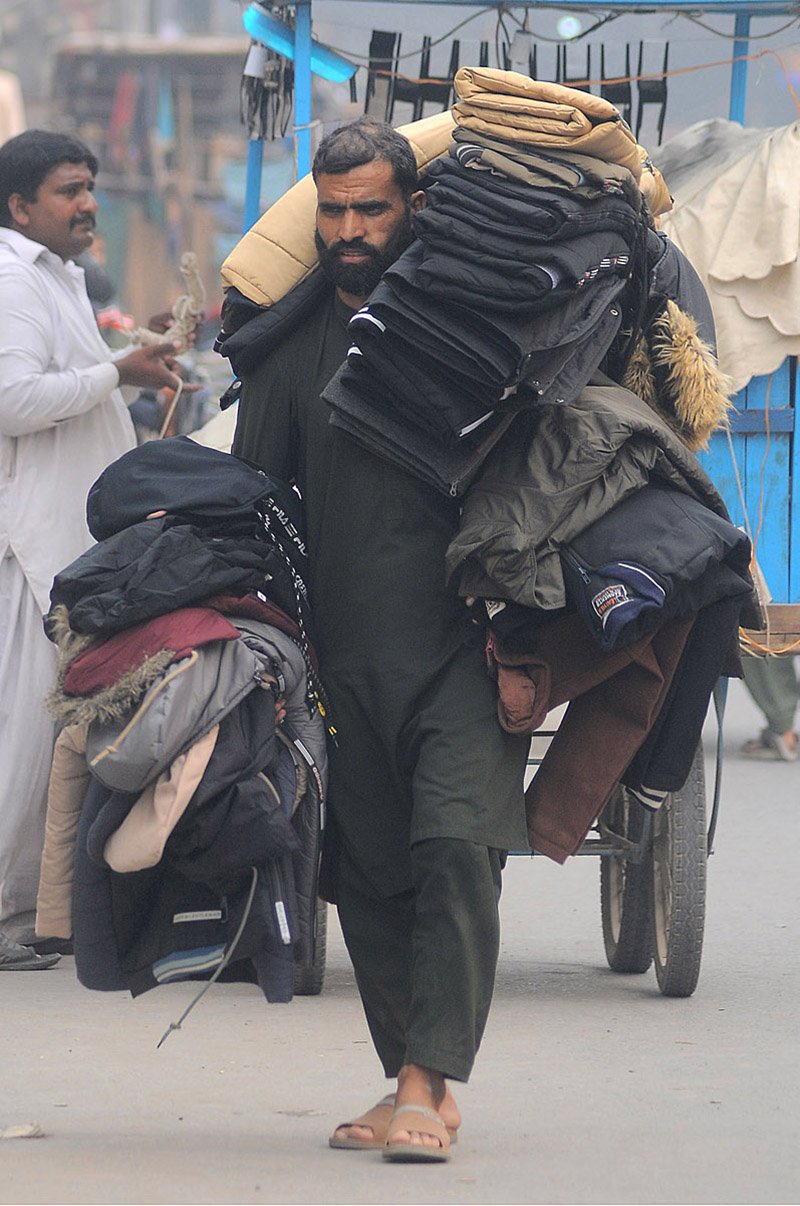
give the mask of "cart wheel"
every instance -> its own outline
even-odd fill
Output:
[[[601,910],[603,936],[606,956],[610,968],[617,973],[645,973],[652,963],[651,935],[651,877],[648,857],[639,865],[619,855],[602,855],[600,861]],[[624,787],[617,785],[603,812],[603,823],[616,834],[634,842],[640,842],[645,813],[640,805],[630,798]]]
[[[316,931],[313,962],[307,965],[297,962],[294,967],[294,994],[299,995],[319,995],[322,991],[325,973],[327,937],[327,903],[319,898],[316,903]]]
[[[698,746],[688,779],[681,790],[669,794],[654,817],[652,848],[652,884],[653,892],[652,941],[658,986],[663,995],[671,997],[689,997],[694,991],[698,981],[704,932],[707,850],[704,761],[702,747]]]

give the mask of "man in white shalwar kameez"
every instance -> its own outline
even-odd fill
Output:
[[[32,129],[0,147],[0,557],[0,949],[0,970],[25,970],[51,967],[59,955],[41,955],[27,945],[35,939],[35,908],[43,841],[46,795],[55,731],[43,704],[54,678],[55,654],[41,627],[54,575],[93,543],[84,520],[87,491],[104,468],[136,444],[133,427],[119,385],[156,389],[175,384],[173,344],[161,344],[112,355],[100,335],[86,291],[83,272],[72,259],[91,245],[97,205],[93,192],[97,161],[88,148],[72,137]]]

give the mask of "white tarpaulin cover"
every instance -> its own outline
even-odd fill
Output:
[[[720,366],[731,380],[733,391],[741,389],[752,377],[775,371],[787,356],[800,354],[800,122],[771,129],[752,129],[719,118],[696,123],[652,153],[675,199],[675,208],[661,219],[662,228],[690,259],[707,287],[715,318]]]

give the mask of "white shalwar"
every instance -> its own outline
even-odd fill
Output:
[[[0,930],[15,941],[30,942],[33,937],[48,778],[55,732],[43,702],[54,678],[55,654],[42,629],[41,617],[48,609],[53,576],[92,545],[84,516],[87,491],[105,467],[136,444],[133,426],[118,386],[119,376],[110,351],[100,335],[86,290],[83,270],[17,232],[0,227],[0,510],[0,853]]]

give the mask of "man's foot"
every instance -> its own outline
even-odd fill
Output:
[[[60,955],[55,953],[48,955],[39,955],[31,948],[15,942],[0,932],[0,971],[7,970],[44,970],[53,966],[60,960]]]
[[[409,1105],[397,1107],[392,1117],[382,1155],[386,1162],[445,1162],[451,1158],[450,1137],[441,1117],[436,1111],[425,1107]]]
[[[448,1090],[443,1077],[435,1071],[415,1065],[407,1065],[399,1072],[395,1111],[389,1126],[383,1151],[383,1158],[388,1161],[417,1162],[437,1162],[450,1160],[451,1137],[443,1113]]]
[[[780,735],[767,728],[760,733],[759,737],[745,742],[740,751],[742,757],[754,760],[767,760],[792,762],[798,759],[798,735],[790,730]]]
[[[339,1124],[329,1139],[329,1146],[336,1149],[353,1150],[372,1150],[383,1147],[389,1123],[395,1107],[395,1094],[388,1094],[366,1113],[351,1121]]]
[[[38,938],[27,944],[39,955],[45,956],[55,953],[61,955],[74,955],[74,944],[72,939],[58,938],[54,937],[40,939]]]
[[[396,1104],[396,1094],[392,1093],[386,1096],[362,1116],[338,1126],[330,1137],[329,1146],[336,1149],[349,1150],[374,1150],[384,1148],[389,1127]],[[440,1104],[439,1112],[445,1124],[451,1144],[456,1142],[458,1128],[461,1122],[460,1114],[454,1098],[446,1084],[445,1094]]]

